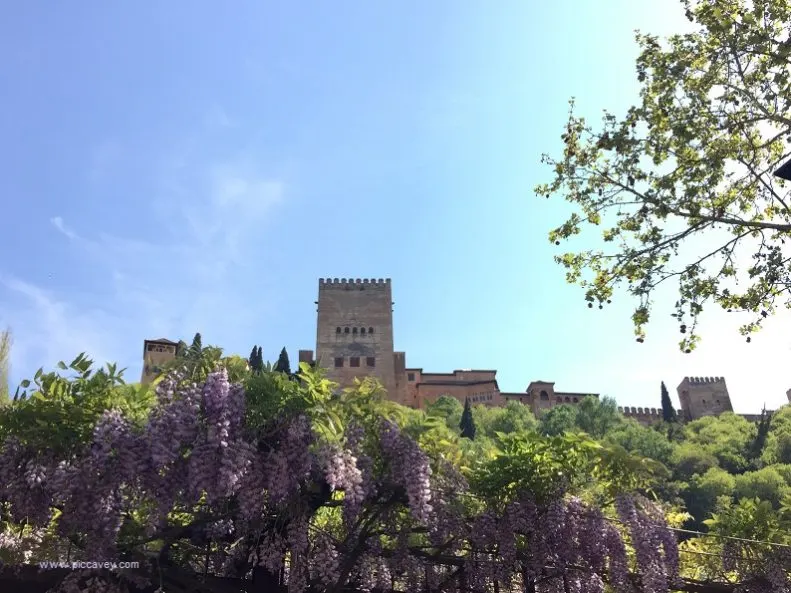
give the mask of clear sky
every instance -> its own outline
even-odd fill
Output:
[[[396,349],[407,351],[407,365],[442,373],[459,368],[495,368],[503,391],[522,391],[531,380],[555,380],[557,390],[611,394],[623,405],[658,406],[661,379],[672,392],[684,375],[725,376],[737,411],[753,412],[785,403],[791,347],[786,316],[748,344],[734,330],[738,320],[714,312],[705,318],[703,346],[690,356],[677,352],[678,328],[666,314],[650,325],[646,344],[636,344],[630,322],[632,301],[620,297],[605,311],[587,309],[581,289],[566,284],[545,235],[565,214],[563,202],[538,199],[531,189],[552,175],[539,161],[542,152],[558,153],[569,96],[577,95],[582,111],[595,117],[605,107],[621,113],[636,97],[634,28],[666,35],[688,26],[679,4],[665,0],[415,1],[280,3],[242,0],[231,3],[183,0],[118,4],[95,1],[73,3],[23,2],[5,6],[0,23],[0,163],[0,326],[10,325],[14,334],[13,381],[85,350],[99,361],[114,360],[128,367],[129,380],[139,380],[143,338],[189,339],[198,330],[211,343],[244,355],[257,343],[271,360],[285,344],[294,362],[299,348],[314,348],[318,277],[390,277],[393,281]]]

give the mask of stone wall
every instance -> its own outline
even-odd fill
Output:
[[[622,413],[625,417],[635,419],[641,424],[646,426],[660,422],[663,420],[662,408],[634,407],[622,407],[618,406],[618,411]],[[683,417],[683,410],[680,409],[675,411],[679,417]]]

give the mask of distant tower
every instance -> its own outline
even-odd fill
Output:
[[[724,377],[685,377],[679,385],[677,391],[685,419],[693,420],[706,416],[715,416],[725,412],[732,412],[733,409]]]
[[[164,338],[153,340],[144,340],[144,346],[143,369],[141,383],[146,384],[151,383],[159,374],[159,370],[162,365],[175,359],[176,353],[177,343]]]
[[[387,279],[319,279],[318,316],[316,354],[317,363],[328,371],[327,377],[345,387],[352,386],[354,377],[376,376],[388,392],[388,397],[397,401],[402,399],[400,391],[405,383],[396,377],[396,357],[399,367],[404,367],[403,353],[394,353],[391,280]]]

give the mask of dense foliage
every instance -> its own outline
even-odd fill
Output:
[[[669,280],[679,285],[675,316],[682,334],[680,349],[690,351],[699,339],[695,324],[706,303],[749,314],[741,333],[753,333],[776,308],[791,304],[791,262],[785,241],[791,237],[790,186],[772,173],[791,156],[791,2],[787,0],[681,0],[680,4],[695,30],[665,39],[638,33],[637,79],[641,87],[640,102],[620,117],[605,111],[601,126],[592,126],[572,109],[562,137],[565,150],[560,158],[543,157],[553,169],[553,180],[535,189],[541,197],[561,196],[575,207],[569,219],[550,233],[550,240],[558,244],[588,230],[599,229],[603,243],[555,257],[567,271],[567,280],[585,287],[588,305],[609,303],[616,285],[624,283],[638,302],[633,317],[638,342],[644,339],[656,287]]]
[[[422,413],[388,401],[375,381],[366,380],[343,392],[303,363],[296,379],[272,370],[255,371],[198,343],[154,386],[127,385],[114,365],[95,371],[85,355],[59,369],[67,374],[39,372],[18,400],[0,410],[0,558],[11,568],[44,561],[138,561],[137,570],[72,571],[57,586],[59,591],[137,591],[146,584],[167,590],[213,591],[210,577],[224,576],[253,581],[245,590],[338,591],[347,586],[356,590],[587,592],[729,591],[730,583],[741,583],[744,591],[785,591],[784,548],[759,542],[790,543],[790,465],[774,462],[791,427],[789,407],[774,413],[763,448],[752,462],[738,458],[755,431],[731,414],[689,423],[671,441],[662,426],[649,429],[623,419],[609,400],[588,399],[576,407],[561,406],[537,420],[525,406],[514,402],[503,408],[471,407],[476,439],[460,438],[461,403],[443,396]],[[687,519],[708,533],[679,543],[677,528]],[[755,544],[721,536],[760,541]]]

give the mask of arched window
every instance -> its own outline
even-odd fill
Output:
[[[540,393],[540,399],[544,401],[548,401],[549,400],[549,396],[547,392],[543,390]]]
[[[368,329],[368,333],[370,334],[374,333],[374,329],[373,327],[369,327]]]
[[[558,403],[562,403],[562,398],[561,396],[557,396],[556,398],[556,402]]]
[[[360,333],[364,335],[366,332],[366,327],[365,329],[364,327],[360,329]]]
[[[358,328],[356,327],[354,327],[352,331],[353,334],[357,334],[358,332]]]
[[[336,327],[336,333],[341,333],[341,329],[340,327]]]
[[[570,403],[570,401],[571,401],[569,397],[567,396],[564,401],[568,403]]]
[[[578,403],[578,401],[579,401],[577,397],[574,397],[573,400],[574,403]]]
[[[344,329],[344,333],[348,334],[349,332],[350,334],[350,329],[349,327],[345,327]]]

